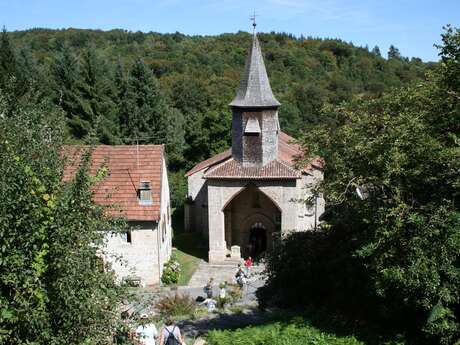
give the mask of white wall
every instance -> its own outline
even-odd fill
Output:
[[[162,272],[164,263],[170,259],[172,250],[172,233],[171,220],[170,197],[170,192],[167,171],[166,163],[163,158],[162,173],[162,180],[161,203],[160,214],[161,216],[158,228],[160,231],[159,235],[160,245],[160,273]]]
[[[106,246],[104,250],[106,262],[110,263],[111,269],[113,269],[119,282],[128,277],[136,276],[140,277],[143,285],[149,285],[158,284],[159,276],[157,253],[158,253],[157,240],[158,233],[156,224],[153,222],[144,222],[142,223],[130,223],[130,225],[140,229],[131,231],[131,243],[128,243],[123,235],[119,234],[108,234],[106,240]]]

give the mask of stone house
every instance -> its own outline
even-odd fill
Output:
[[[230,104],[232,112],[232,148],[225,151],[198,164],[187,172],[188,184],[188,199],[185,210],[185,230],[202,232],[209,240],[209,262],[220,263],[230,259],[238,259],[240,255],[254,257],[272,249],[278,239],[288,232],[310,230],[315,228],[324,209],[324,200],[321,195],[313,197],[313,202],[308,203],[304,201],[313,195],[312,187],[323,178],[322,167],[322,160],[318,157],[310,161],[306,166],[298,167],[295,163],[296,158],[302,155],[300,147],[293,142],[293,138],[281,131],[278,119],[278,109],[280,104],[272,93],[257,35],[255,33],[246,62],[245,69],[237,95]]]
[[[129,226],[123,234],[107,234],[105,247],[100,249],[104,263],[109,265],[114,271],[119,281],[130,279],[139,280],[142,285],[150,285],[159,284],[164,263],[168,261],[171,255],[172,241],[169,189],[164,149],[164,145],[117,145],[113,146],[99,145],[92,149],[91,174],[95,174],[102,169],[105,173],[105,177],[93,186],[94,200],[97,204],[114,206],[108,210],[113,215],[126,217]],[[64,151],[67,159],[64,180],[69,179],[75,172],[79,165],[82,147],[74,146],[67,146]]]

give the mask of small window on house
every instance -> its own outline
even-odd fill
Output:
[[[138,196],[139,204],[142,205],[151,205],[152,203],[152,193],[150,183],[150,181],[141,181],[140,184],[138,192]]]
[[[123,241],[128,243],[132,243],[132,236],[131,231],[128,231],[123,233],[122,232],[121,237]]]
[[[166,234],[166,226],[164,221],[162,224],[162,242],[166,241],[165,240]]]
[[[170,205],[168,202],[167,211],[167,218],[168,224],[169,224],[171,220],[170,215]]]

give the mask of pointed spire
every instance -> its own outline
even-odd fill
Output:
[[[281,105],[274,96],[271,89],[264,62],[259,42],[256,33],[254,31],[252,44],[246,61],[244,74],[240,84],[240,87],[235,98],[229,105],[236,107],[277,107]]]

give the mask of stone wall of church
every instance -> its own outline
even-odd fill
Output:
[[[263,165],[277,158],[278,154],[278,132],[279,128],[277,110],[275,109],[264,110],[262,120],[262,135]]]
[[[249,185],[256,187],[276,204],[281,211],[281,233],[285,234],[292,231],[299,231],[312,230],[319,222],[319,217],[324,211],[324,200],[321,196],[315,199],[312,205],[303,202],[311,195],[311,188],[324,178],[320,170],[314,170],[307,174],[303,174],[301,179],[293,180],[256,180],[252,181],[246,180],[203,180],[203,170],[188,177],[189,198],[192,202],[188,203],[188,216],[186,220],[189,224],[188,230],[199,231],[209,236],[210,254],[210,259],[216,262],[223,260],[231,243],[226,243],[225,239],[229,237],[229,229],[226,230],[224,209],[237,195]],[[243,226],[241,223],[243,218],[249,216],[246,214],[242,216],[232,214],[236,228]],[[232,234],[236,233],[232,230]]]
[[[247,187],[248,183],[255,185],[258,189],[270,198],[281,210],[281,233],[287,233],[291,231],[296,231],[298,227],[298,205],[297,201],[298,195],[298,188],[295,180],[279,180],[275,181],[261,180],[254,181],[232,180],[208,180],[208,187],[209,228],[209,242],[210,248],[209,257],[210,261],[215,262],[224,261],[227,249],[227,244],[225,240],[225,224],[224,209],[241,190]]]
[[[187,201],[185,205],[185,231],[195,231],[200,232],[207,237],[208,235],[208,196],[207,183],[203,176],[205,171],[200,171],[188,177],[188,190]]]
[[[273,240],[272,233],[279,230],[281,224],[277,224],[281,221],[281,213],[271,199],[261,192],[255,187],[250,186],[235,197],[225,209],[226,244],[228,249],[232,245],[236,245],[240,246],[242,255],[246,257],[250,255],[249,238],[250,240],[250,228],[256,223],[260,223],[267,231],[267,248],[271,251]]]
[[[301,179],[297,180],[298,190],[298,198],[299,202],[297,203],[298,211],[298,229],[299,231],[315,229],[320,223],[319,218],[324,212],[325,208],[325,202],[323,196],[321,195],[313,197],[312,189],[323,179],[323,173],[319,170],[313,170],[307,174],[303,174]],[[310,201],[305,204],[304,200]]]
[[[235,160],[241,162],[246,166],[263,165],[277,158],[278,148],[278,133],[279,127],[277,109],[268,109],[244,110],[237,108],[232,108],[232,154]],[[245,134],[245,129],[249,119],[255,119],[260,129],[260,133]]]

